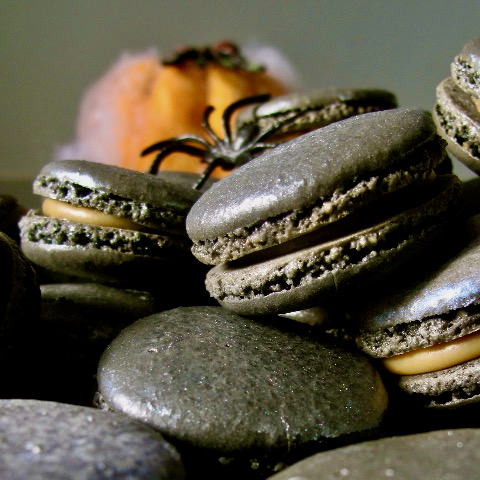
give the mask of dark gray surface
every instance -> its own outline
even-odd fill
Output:
[[[145,426],[120,415],[100,411],[95,409],[51,402],[45,402],[30,400],[0,400],[0,455],[1,475],[3,480],[39,480],[43,479],[58,480],[64,479],[85,480],[123,479],[134,480],[160,479],[171,480],[185,478],[179,454],[157,433]]]
[[[230,467],[250,470],[250,464],[259,463],[259,471],[269,471],[308,452],[322,449],[363,437],[378,429],[386,408],[387,396],[378,375],[367,359],[354,350],[334,344],[326,337],[314,332],[304,325],[277,317],[259,322],[233,314],[219,307],[193,307],[176,309],[151,316],[136,322],[121,333],[106,350],[99,364],[98,378],[103,407],[113,409],[145,422],[161,432],[183,451],[188,451],[204,460],[203,470],[231,462]]]
[[[337,480],[345,478],[352,480],[381,479],[410,480],[414,479],[435,480],[478,480],[478,465],[480,461],[480,429],[459,429],[457,430],[444,430],[389,438],[366,442],[318,454],[306,459],[270,478],[274,480]]]

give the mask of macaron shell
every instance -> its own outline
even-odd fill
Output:
[[[371,227],[334,240],[288,253],[262,262],[254,262],[243,267],[242,261],[218,265],[207,273],[206,286],[211,295],[217,299],[221,305],[240,314],[257,315],[273,313],[285,313],[293,310],[312,307],[344,294],[356,285],[373,283],[386,275],[430,244],[443,229],[442,224],[457,213],[461,197],[461,184],[455,176],[438,177],[433,197],[421,206],[399,214]]]
[[[475,359],[443,370],[416,375],[400,376],[394,380],[398,387],[407,393],[413,401],[426,407],[438,409],[463,407],[480,402],[480,358]]]
[[[120,415],[100,411],[95,409],[59,403],[30,400],[0,400],[0,455],[2,467],[2,478],[10,480],[71,478],[95,480],[119,479],[140,480],[151,478],[167,480],[184,480],[184,470],[179,456],[175,449],[162,438],[159,434],[145,426]]]
[[[78,206],[97,209],[106,213],[128,218],[139,224],[169,230],[184,232],[184,220],[193,203],[200,197],[201,193],[186,185],[186,175],[163,173],[159,176],[134,171],[114,166],[79,160],[64,160],[52,162],[44,166],[34,182],[33,192],[45,197],[63,201]]]
[[[437,87],[436,93],[437,101],[433,115],[434,120],[442,137],[448,142],[447,148],[450,153],[474,172],[480,175],[480,114],[470,97],[456,86],[451,78],[446,78]]]
[[[420,165],[413,165],[411,154],[436,140],[436,129],[429,114],[423,111],[396,109],[362,115],[336,123],[302,136],[266,152],[240,168],[208,190],[193,206],[186,220],[187,233],[194,242],[194,254],[206,263],[217,263],[235,258],[255,249],[313,230],[326,221],[322,203],[328,203],[328,210],[336,220],[368,201],[411,182],[414,177],[424,178],[444,156],[440,148]],[[238,237],[243,243],[243,247],[227,247],[223,243],[235,243]],[[255,232],[255,225],[261,225],[267,230]],[[205,246],[209,240],[219,243],[212,246]],[[318,211],[311,211],[317,203]],[[340,197],[338,206],[335,197]],[[210,261],[207,256],[216,256]]]
[[[161,432],[182,451],[194,453],[205,462],[211,457],[235,468],[236,462],[256,477],[269,464],[271,469],[278,463],[286,463],[306,451],[325,448],[329,445],[342,443],[352,436],[364,436],[378,428],[385,411],[387,398],[379,377],[366,358],[353,349],[336,344],[305,326],[279,317],[259,321],[235,315],[219,307],[193,307],[175,309],[139,320],[122,332],[107,349],[99,364],[98,379],[103,408],[113,409],[145,422]],[[251,470],[252,459],[258,459],[257,473]]]
[[[464,46],[460,54],[455,57],[454,61],[451,65],[451,75],[456,84],[465,92],[478,98],[480,98],[480,38],[476,38],[467,42]]]
[[[168,266],[183,263],[198,264],[189,252],[189,240],[181,237],[164,236],[135,231],[75,223],[64,220],[40,216],[31,212],[21,220],[21,242],[22,250],[29,259],[36,264],[54,271],[69,273],[99,281],[127,282],[134,284],[138,282],[143,283],[154,278]]]
[[[449,341],[480,329],[480,317],[478,310],[480,295],[480,281],[478,273],[480,265],[480,216],[476,215],[468,220],[465,225],[458,225],[454,227],[464,247],[459,251],[452,248],[451,257],[447,256],[441,263],[433,266],[411,278],[399,277],[398,281],[385,286],[372,301],[357,305],[354,313],[358,330],[357,342],[361,349],[376,357],[385,357],[438,343]]]
[[[279,132],[303,130],[307,128],[318,128],[354,115],[379,110],[394,108],[398,105],[395,96],[386,90],[374,89],[363,89],[330,87],[311,91],[297,92],[280,96],[261,104],[242,109],[235,118],[235,125],[237,130],[244,125],[254,123],[260,125],[262,130],[294,114],[305,112],[291,124],[287,124],[285,129],[281,129]]]

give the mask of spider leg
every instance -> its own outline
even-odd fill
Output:
[[[231,129],[231,118],[234,112],[239,109],[245,106],[257,103],[261,104],[267,101],[271,98],[271,94],[264,94],[260,95],[252,96],[243,98],[229,105],[224,111],[222,118],[222,123],[224,134],[225,140],[226,138],[229,144],[232,140]]]
[[[152,163],[151,167],[149,168],[148,173],[153,174],[157,174],[161,162],[165,157],[174,152],[182,152],[190,155],[199,157],[203,159],[207,153],[206,150],[190,145],[182,144],[170,143],[165,146],[158,154]]]
[[[197,183],[192,187],[197,190],[201,189],[214,169],[221,162],[217,159],[213,158],[214,159],[210,162],[208,164]]]
[[[145,156],[155,151],[163,149],[173,143],[180,142],[196,142],[207,148],[211,145],[203,138],[199,136],[192,134],[182,135],[177,137],[173,137],[156,143],[144,149],[140,154],[140,156]]]
[[[211,138],[215,144],[221,144],[222,140],[218,137],[211,127],[209,122],[209,118],[211,114],[214,110],[214,106],[208,105],[210,106],[207,106],[202,117],[201,124],[204,129],[208,134]]]

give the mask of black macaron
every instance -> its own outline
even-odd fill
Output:
[[[310,91],[296,92],[276,97],[263,103],[241,109],[235,119],[235,127],[237,131],[250,126],[259,128],[260,132],[275,129],[268,137],[269,141],[273,141],[284,138],[286,134],[306,132],[357,115],[370,112],[389,109],[397,107],[397,101],[395,95],[388,91],[380,89],[329,87]],[[278,128],[282,123],[282,127]]]
[[[99,393],[98,402],[102,408],[120,412],[146,423],[159,431],[178,448],[187,467],[197,475],[203,474],[210,478],[262,478],[311,453],[368,437],[378,432],[387,407],[387,396],[379,376],[368,360],[355,349],[332,339],[307,326],[278,317],[259,321],[239,316],[220,307],[190,307],[174,309],[139,320],[123,331],[108,347],[101,359],[98,372]]]
[[[156,432],[146,426],[120,415],[100,411],[96,409],[52,402],[45,402],[33,400],[0,400],[0,461],[2,479],[9,480],[40,479],[139,480],[151,479],[180,480],[184,479],[184,469],[177,451]]]
[[[466,43],[461,51],[454,59],[451,65],[451,75],[445,79],[436,88],[436,102],[434,110],[434,118],[437,124],[439,132],[448,142],[448,150],[452,155],[476,173],[480,175],[480,114],[479,110],[480,104],[480,37]]]
[[[463,226],[456,226],[454,231],[458,245],[449,247],[447,242],[430,253],[424,269],[416,269],[416,275],[402,275],[387,285],[379,286],[369,300],[357,303],[352,315],[355,319],[358,332],[356,340],[359,347],[368,354],[383,361],[384,366],[391,374],[391,382],[408,394],[409,398],[417,404],[435,409],[444,408],[452,409],[477,403],[480,399],[480,216],[476,215],[468,220]]]
[[[445,157],[444,143],[437,134],[430,114],[421,110],[393,109],[380,112],[369,113],[335,123],[278,146],[256,158],[210,188],[195,204],[187,217],[187,231],[194,244],[192,251],[202,263],[219,264],[208,272],[206,281],[207,291],[224,306],[241,314],[283,313],[318,305],[354,282],[374,277],[372,273],[383,274],[414,252],[419,251],[440,225],[457,213],[461,202],[461,184],[455,176],[440,176],[432,181],[432,171]]]
[[[161,280],[158,272],[169,266],[173,278],[178,265],[193,264],[189,250],[190,243],[185,233],[185,218],[191,206],[202,194],[187,186],[184,177],[190,174],[169,172],[156,176],[107,165],[78,160],[53,161],[44,167],[34,182],[34,193],[45,197],[41,212],[32,211],[20,221],[22,250],[36,264],[52,270],[101,282],[114,282],[137,287]],[[190,175],[189,185],[193,183]]]

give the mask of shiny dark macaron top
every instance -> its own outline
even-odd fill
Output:
[[[410,279],[403,276],[379,289],[375,297],[358,304],[353,315],[360,333],[358,342],[362,349],[376,357],[386,357],[415,349],[449,341],[473,332],[480,330],[480,215],[474,215],[463,225],[457,225],[456,230],[458,234],[457,243],[465,245],[460,251],[452,245],[443,247],[451,250],[451,254],[436,255],[438,262],[431,258],[425,266],[420,266],[416,275]]]
[[[266,152],[215,185],[196,202],[187,217],[187,232],[194,243],[193,252],[202,262],[215,264],[241,257],[245,254],[281,243],[339,219],[385,195],[420,180],[427,179],[436,165],[442,161],[445,155],[443,143],[438,136],[430,114],[416,109],[395,109],[362,115],[333,124],[304,135]]]
[[[389,437],[347,446],[342,448],[316,454],[269,478],[269,480],[334,480],[343,478],[358,479],[383,479],[410,480],[414,478],[476,480],[478,476],[477,466],[480,459],[480,430],[476,428],[464,428],[462,429],[438,430],[417,434]]]
[[[276,97],[259,105],[244,108],[240,111],[235,120],[235,126],[237,130],[247,125],[258,125],[261,131],[274,127],[280,123],[285,122],[283,127],[277,130],[273,136],[269,136],[270,140],[287,132],[299,132],[321,127],[352,116],[369,112],[394,108],[397,106],[395,95],[388,91],[380,89],[329,87],[310,91],[296,92]]]
[[[395,383],[417,403],[430,408],[453,409],[480,402],[480,283],[478,274],[480,267],[480,216],[476,215],[463,224],[456,225],[450,235],[445,236],[443,245],[430,252],[424,265],[419,267],[415,276],[404,273],[395,280],[378,288],[370,302],[360,301],[352,315],[356,320],[358,331],[356,338],[358,346],[368,354],[381,359],[382,364],[391,375],[391,382]]]
[[[161,228],[170,231],[184,231],[184,219],[191,206],[202,194],[187,186],[185,179],[189,174],[183,174],[179,172],[163,172],[157,176],[113,166],[79,160],[62,160],[52,162],[44,166],[34,182],[33,189],[36,194],[71,204],[75,206],[95,209],[105,213],[129,219],[141,225],[157,229]]]
[[[54,161],[44,167],[34,182],[34,192],[44,197],[41,210],[32,210],[20,220],[22,250],[33,262],[46,270],[102,282],[115,283],[142,289],[152,283],[165,284],[158,276],[158,271],[165,266],[174,266],[176,262],[198,264],[190,252],[191,243],[185,232],[185,218],[190,208],[202,193],[191,188],[198,176],[182,172],[162,172],[157,175],[142,173],[113,166],[78,160]],[[178,281],[177,269],[172,272]]]

